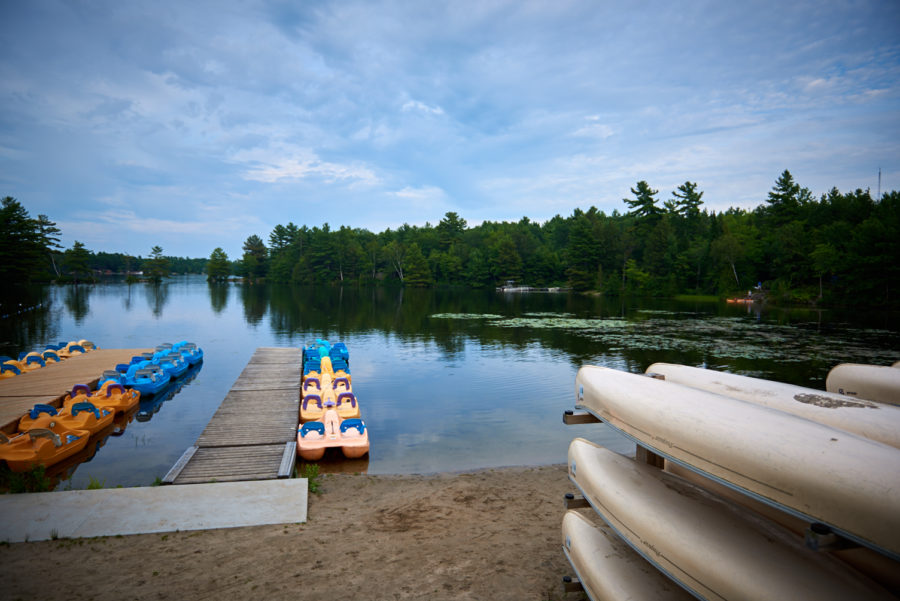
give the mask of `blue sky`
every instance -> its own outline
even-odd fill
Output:
[[[275,224],[346,225],[378,231],[403,224],[436,224],[447,211],[456,211],[471,224],[528,217],[539,222],[593,205],[607,212],[626,208],[622,200],[638,180],[647,180],[663,200],[684,180],[698,182],[708,209],[758,206],[784,168],[817,196],[835,186],[844,191],[877,186],[878,167],[882,168],[882,189],[900,189],[900,2],[658,2],[542,1],[478,2],[120,1],[65,2],[0,0],[0,195],[16,196],[34,216],[45,213],[62,228],[65,247],[80,239],[89,249],[145,255],[158,243],[171,256],[207,256],[218,245],[235,259],[249,234],[267,238]]]

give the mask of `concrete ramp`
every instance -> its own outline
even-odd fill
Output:
[[[167,486],[0,495],[0,541],[16,542],[71,538],[138,534],[305,522],[307,518],[308,484],[305,478],[275,480],[197,484],[186,486]]]

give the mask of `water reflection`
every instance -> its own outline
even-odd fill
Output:
[[[143,397],[139,402],[139,407],[135,417],[138,422],[148,422],[159,412],[165,402],[174,398],[183,388],[191,383],[197,376],[202,368],[202,362],[190,367],[190,368],[182,377],[175,380],[157,394],[145,399]]]
[[[169,284],[164,282],[148,282],[145,286],[145,292],[148,304],[154,317],[158,319],[162,317],[163,310],[168,300],[169,292]]]
[[[209,282],[208,284],[211,307],[214,313],[221,314],[227,306],[230,288],[228,282]]]
[[[33,340],[48,340],[55,341],[58,337],[59,321],[51,317],[53,303],[49,287],[33,286],[35,287],[20,287],[0,291],[0,355],[16,357],[21,350],[35,350],[31,346]]]
[[[132,309],[133,299],[133,289],[134,285],[129,281],[126,285],[127,292],[122,299],[122,305],[126,312],[130,311]]]
[[[65,305],[76,324],[80,324],[89,313],[90,309],[89,303],[90,295],[93,290],[93,286],[80,284],[66,286],[64,300]]]
[[[334,467],[371,473],[406,473],[562,462],[570,438],[581,435],[611,446],[621,444],[599,427],[561,425],[560,413],[572,405],[572,381],[581,364],[598,364],[637,372],[658,361],[699,365],[821,388],[829,369],[837,362],[890,363],[900,357],[900,330],[897,313],[807,310],[727,306],[724,302],[602,298],[571,294],[498,294],[494,290],[309,287],[262,285],[208,284],[204,277],[178,277],[158,286],[113,282],[82,288],[89,296],[89,312],[66,299],[75,294],[71,287],[51,287],[37,291],[38,308],[0,323],[5,354],[12,355],[61,340],[92,339],[103,348],[148,348],[162,341],[193,340],[205,349],[205,367],[173,403],[141,403],[140,414],[90,462],[90,474],[111,484],[144,485],[163,475],[197,438],[258,346],[297,346],[321,338],[346,342],[350,350],[353,385],[370,432],[371,452],[367,464]],[[74,475],[74,486],[85,487],[86,469]]]
[[[269,290],[269,286],[262,284],[245,284],[240,286],[240,294],[243,305],[244,314],[246,322],[251,325],[258,325],[264,316],[271,301]]]

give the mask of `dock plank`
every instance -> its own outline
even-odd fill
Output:
[[[199,448],[174,481],[175,484],[181,484],[220,481],[230,481],[264,479],[277,479],[282,463],[285,443],[265,445],[257,445],[250,447],[235,447]]]

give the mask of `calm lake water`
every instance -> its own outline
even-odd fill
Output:
[[[206,361],[192,379],[156,402],[146,403],[121,436],[111,437],[90,461],[79,465],[62,487],[85,488],[92,478],[109,486],[147,485],[165,474],[187,447],[193,444],[258,346],[298,347],[319,337],[348,344],[354,388],[370,432],[371,449],[368,461],[324,467],[380,474],[428,473],[503,466],[563,463],[570,439],[580,435],[625,453],[634,446],[602,425],[564,426],[561,413],[573,405],[575,374],[580,366],[593,363],[638,373],[657,360],[707,367],[823,389],[828,369],[841,362],[888,364],[900,358],[898,315],[874,312],[760,309],[714,302],[603,298],[569,294],[504,294],[489,290],[406,290],[390,288],[315,288],[207,284],[202,276],[180,276],[158,286],[111,281],[91,286],[41,288],[25,305],[40,304],[34,309],[0,320],[0,354],[11,355],[59,341],[87,338],[103,348],[137,348],[188,339],[203,347]]]

